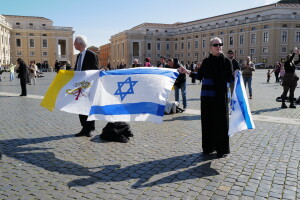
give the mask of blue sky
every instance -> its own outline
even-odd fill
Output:
[[[55,26],[63,26],[72,27],[75,32],[73,36],[80,35],[86,35],[88,39],[88,46],[98,46],[109,43],[110,36],[131,28],[144,22],[161,23],[168,23],[172,24],[178,22],[186,22],[224,14],[228,13],[252,8],[278,2],[280,0],[251,0],[247,1],[243,0],[216,0],[212,1],[196,0],[152,0],[150,1],[136,0],[50,0],[1,0],[0,9],[0,14],[44,17],[53,20]]]

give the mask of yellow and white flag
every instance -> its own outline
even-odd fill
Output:
[[[98,70],[79,71],[59,70],[59,72],[50,86],[43,99],[41,103],[41,106],[46,108],[51,111],[55,108],[56,109],[71,113],[78,114],[89,115],[90,110],[95,94],[96,89],[99,83],[99,75],[100,71]]]

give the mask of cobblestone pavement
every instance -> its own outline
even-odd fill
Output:
[[[0,180],[0,199],[110,199],[136,199],[140,200],[149,199],[187,199],[300,199],[300,173],[299,169],[300,151],[300,105],[295,109],[280,109],[280,104],[274,99],[282,93],[281,85],[274,83],[274,74],[271,78],[271,83],[266,84],[266,70],[256,70],[253,79],[253,99],[249,101],[257,129],[244,131],[236,134],[230,138],[231,148],[230,156],[217,160],[215,154],[208,158],[202,156],[201,151],[200,101],[199,103],[200,84],[191,85],[189,78],[187,87],[188,103],[188,110],[183,113],[165,116],[163,124],[155,124],[143,122],[130,123],[134,136],[127,144],[101,141],[99,137],[101,130],[106,123],[102,121],[96,121],[96,135],[92,138],[75,138],[74,134],[80,130],[78,115],[58,111],[50,112],[40,106],[41,100],[56,73],[45,73],[45,77],[37,79],[37,85],[28,85],[29,97],[19,97],[20,91],[19,79],[14,82],[8,81],[8,73],[4,73],[0,87],[1,118],[0,123],[0,148],[3,154],[0,164],[1,171]],[[300,91],[298,87],[295,96],[299,96]]]

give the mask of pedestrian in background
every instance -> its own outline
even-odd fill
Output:
[[[248,87],[250,99],[252,99],[252,79],[253,71],[255,71],[255,66],[253,62],[251,60],[250,56],[248,56],[247,55],[246,60],[242,65],[241,70],[242,70],[242,74],[245,86],[245,89],[247,85]]]
[[[269,70],[268,69],[267,76],[267,83],[269,83],[271,75],[271,71]]]
[[[235,51],[231,49],[229,51],[228,49],[227,56],[231,62],[232,63],[233,71],[234,73],[235,71],[236,70],[240,70],[240,67],[238,62],[235,58]],[[234,88],[234,80],[231,84],[230,82],[230,88],[231,96],[232,96]]]
[[[15,65],[11,63],[9,67],[10,77],[10,81],[14,81],[15,79],[14,73],[16,65],[15,67]]]
[[[175,81],[174,85],[175,95],[175,102],[176,100],[179,104],[180,103],[179,94],[179,90],[181,90],[182,102],[183,106],[183,110],[185,110],[187,107],[186,90],[186,74],[181,72]],[[167,62],[166,68],[170,68],[177,69],[183,67],[179,62],[177,58],[171,59],[170,57]]]
[[[28,82],[28,72],[27,67],[24,61],[20,58],[17,59],[18,67],[18,78],[20,78],[21,92],[20,96],[27,96],[27,90],[26,85]]]
[[[28,70],[29,68],[29,85],[33,84],[36,85],[37,69],[38,71],[37,65],[36,65],[34,60],[33,60],[29,62],[31,63],[30,64]]]
[[[283,92],[281,96],[282,102],[281,108],[285,109],[287,107],[285,103],[286,98],[287,96],[288,91],[289,93],[289,98],[290,104],[289,108],[296,108],[296,106],[294,104],[294,92],[296,88],[299,78],[295,72],[296,66],[296,65],[300,63],[300,50],[297,48],[295,48],[293,52],[293,54],[288,54],[286,60],[286,61],[284,64],[285,73],[282,79]],[[297,53],[299,57],[298,59],[299,60],[294,62],[293,60],[296,53]]]

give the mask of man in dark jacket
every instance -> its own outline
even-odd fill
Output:
[[[181,92],[183,104],[183,110],[185,110],[187,106],[186,91],[186,74],[182,73],[180,73],[176,80],[174,84],[175,96],[175,101],[179,102],[179,89],[181,89]],[[164,67],[168,68],[172,68],[177,69],[181,67],[182,66],[179,62],[177,58],[171,59],[171,58],[167,60],[167,65]]]
[[[83,36],[78,36],[75,38],[74,45],[76,50],[80,51],[80,52],[77,57],[74,71],[96,70],[98,70],[98,60],[97,55],[93,52],[87,49],[86,50],[87,45],[87,41],[85,37]],[[75,137],[79,137],[83,136],[90,137],[92,136],[92,133],[95,129],[95,121],[87,121],[88,116],[84,115],[79,115],[79,117],[82,127],[81,131],[79,133],[75,134]]]
[[[234,73],[235,71],[236,70],[240,70],[240,67],[238,62],[235,58],[235,51],[233,50],[228,50],[228,57],[232,64],[233,70]],[[233,92],[234,86],[234,80],[231,84],[230,82],[230,87],[231,95],[231,97]]]

